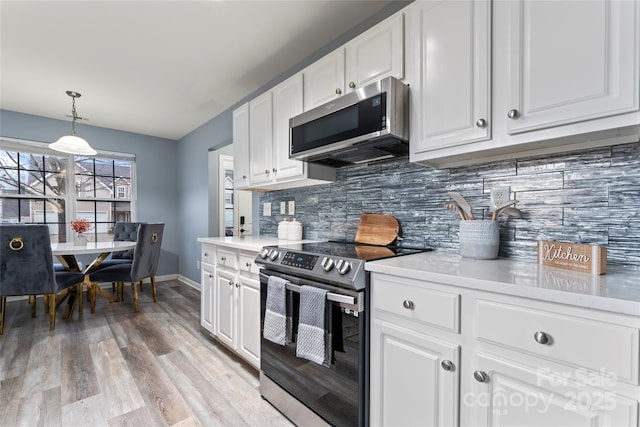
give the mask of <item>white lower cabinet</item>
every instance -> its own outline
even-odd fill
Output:
[[[561,374],[555,373],[540,360],[541,365],[530,366],[493,355],[478,352],[475,356],[474,373],[475,389],[463,397],[463,405],[474,408],[477,426],[610,426],[637,426],[637,401],[621,396],[615,391],[588,385],[590,383],[599,383],[614,382],[611,378],[598,381],[598,377],[592,377],[590,381],[572,381]]]
[[[459,370],[459,352],[460,346],[419,333],[414,330],[399,327],[385,321],[374,319],[372,324],[371,407],[371,424],[375,426],[457,426]]]
[[[260,364],[260,287],[257,266],[253,263],[256,253],[226,247],[203,244],[203,257],[201,278],[202,298],[201,325],[210,332],[220,342],[235,352],[241,357],[259,370]],[[204,263],[206,252],[209,263]]]
[[[640,395],[640,316],[633,316],[512,296],[374,272],[371,276],[372,297],[370,418],[373,426],[610,426],[639,427],[638,410]]]

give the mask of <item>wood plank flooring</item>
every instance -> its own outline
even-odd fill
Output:
[[[7,302],[4,336],[0,336],[0,426],[275,426],[293,426],[290,422],[259,395],[257,372],[215,341],[200,326],[200,295],[198,291],[176,281],[158,282],[158,303],[152,303],[150,284],[145,283],[145,291],[139,294],[140,313],[134,313],[129,286],[123,303],[110,303],[98,296],[95,314],[91,314],[86,303],[82,317],[75,312],[72,319],[62,320],[62,306],[57,313],[55,331],[49,331],[48,318],[39,297],[36,319],[31,319],[28,301]]]

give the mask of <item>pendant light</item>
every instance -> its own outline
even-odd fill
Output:
[[[72,98],[72,130],[71,135],[64,136],[48,146],[54,150],[66,153],[79,155],[92,156],[97,154],[97,151],[90,146],[87,141],[77,136],[76,133],[75,123],[78,118],[75,106],[75,100],[81,96],[80,93],[72,91],[66,91],[67,95]]]

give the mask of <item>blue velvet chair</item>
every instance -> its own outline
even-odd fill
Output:
[[[4,324],[7,296],[29,296],[32,317],[35,317],[35,295],[44,295],[48,310],[50,321],[50,330],[55,330],[55,320],[56,294],[63,290],[76,285],[81,293],[84,276],[82,273],[63,271],[54,271],[53,260],[50,241],[49,228],[45,225],[0,224],[0,334],[4,333]]]
[[[121,290],[125,282],[131,283],[132,289],[134,307],[134,311],[138,313],[138,298],[136,286],[136,282],[140,281],[148,277],[151,281],[152,291],[154,303],[157,302],[155,278],[158,266],[164,227],[163,223],[141,223],[138,228],[137,243],[133,251],[133,260],[129,263],[121,263],[100,268],[90,274],[90,280],[92,283],[92,304],[95,304],[95,287],[100,282],[116,282]]]

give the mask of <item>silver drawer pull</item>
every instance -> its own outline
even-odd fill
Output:
[[[551,336],[544,332],[540,331],[539,331],[534,334],[534,338],[537,343],[544,345],[551,344],[552,340]]]
[[[245,266],[246,264],[246,267],[250,267],[249,268],[251,267],[251,263],[250,262],[246,262]]]
[[[414,309],[414,305],[413,301],[408,300],[404,300],[403,305],[403,307],[409,310],[413,310]]]
[[[221,257],[221,262],[225,262],[226,261],[226,257],[224,256]]]

